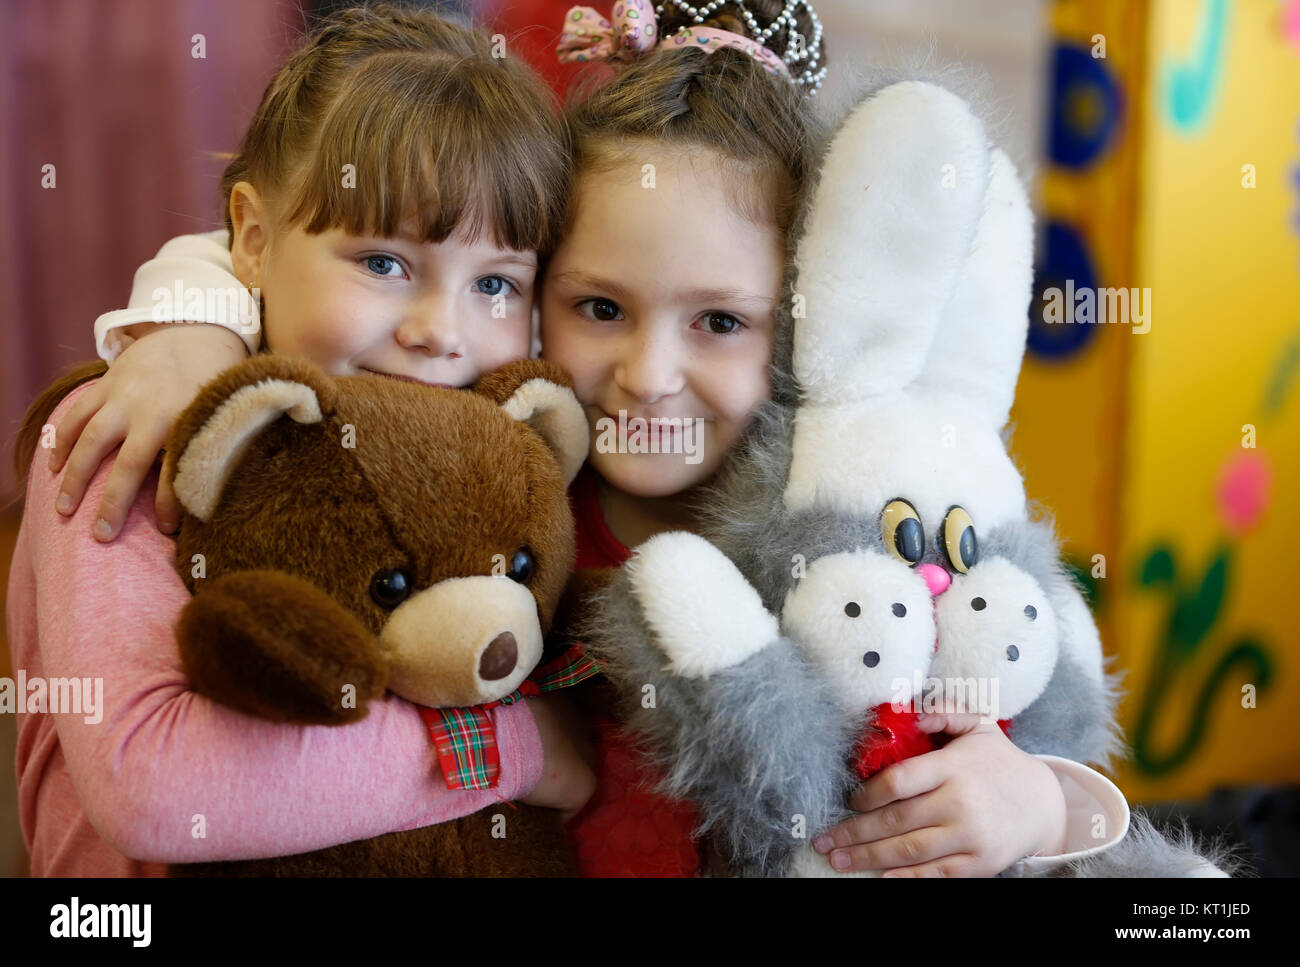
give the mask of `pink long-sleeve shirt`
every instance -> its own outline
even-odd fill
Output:
[[[153,518],[157,471],[145,482],[116,542],[101,545],[90,533],[113,460],[100,466],[73,518],[61,517],[54,508],[62,477],[47,470],[48,450],[39,449],[27,482],[26,507],[11,566],[7,623],[14,667],[30,682],[62,678],[102,679],[102,706],[94,714],[26,712],[28,695],[18,695],[17,766],[20,818],[34,876],[159,875],[164,863],[245,859],[287,855],[454,819],[530,793],[542,775],[542,746],[526,702],[492,710],[502,760],[498,789],[477,792],[447,790],[430,738],[414,705],[390,694],[372,703],[363,721],[342,727],[284,725],[262,721],[215,704],[191,690],[180,665],[173,627],[190,596],[174,569],[174,542],[157,531]],[[53,427],[89,383],[69,394],[50,418]]]

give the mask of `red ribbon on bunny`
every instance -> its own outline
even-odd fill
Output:
[[[888,766],[941,747],[944,742],[942,734],[923,731],[917,724],[923,713],[895,709],[892,703],[885,703],[872,710],[874,715],[872,723],[865,728],[854,751],[852,765],[855,772],[861,779],[866,780]],[[997,723],[1009,739],[1012,724],[1010,719],[1001,719]]]

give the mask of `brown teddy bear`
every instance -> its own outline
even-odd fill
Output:
[[[444,389],[377,374],[331,378],[312,363],[264,354],[231,369],[206,386],[179,420],[168,442],[174,491],[185,510],[177,543],[177,568],[194,596],[179,619],[177,637],[185,670],[197,692],[259,718],[301,724],[345,724],[365,716],[367,700],[390,690],[424,707],[468,707],[510,696],[536,666],[574,562],[574,526],[565,489],[587,456],[587,423],[564,372],[540,360],[519,360],[484,376],[471,390]],[[566,875],[575,871],[557,811],[519,804],[502,806],[509,834],[496,839],[489,810],[450,822],[288,857],[172,867],[174,875]]]

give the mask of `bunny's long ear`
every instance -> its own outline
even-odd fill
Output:
[[[205,386],[177,421],[166,447],[175,455],[173,489],[182,506],[201,521],[209,520],[231,475],[256,437],[285,414],[299,424],[318,424],[334,408],[337,390],[333,380],[311,362],[260,354],[227,371]]]
[[[1026,193],[1011,162],[1000,149],[993,150],[983,208],[972,249],[948,305],[917,387],[919,391],[959,399],[964,408],[979,408],[986,426],[1000,430],[1008,418],[1025,346],[1033,271],[1032,217]]]
[[[797,251],[795,295],[803,297],[805,316],[796,315],[793,368],[806,400],[817,404],[866,398],[904,388],[919,376],[973,238],[988,179],[989,153],[985,131],[960,97],[932,84],[910,81],[888,86],[854,109],[837,132],[826,156]]]

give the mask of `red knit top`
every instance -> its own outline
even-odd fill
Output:
[[[692,834],[697,814],[691,805],[651,793],[657,775],[624,734],[618,721],[606,714],[597,714],[594,719],[597,786],[594,796],[568,827],[576,851],[579,870],[583,876],[695,876],[700,868],[700,853]],[[576,523],[577,568],[620,567],[632,553],[611,532],[600,509],[597,496],[598,476],[585,466],[570,488],[570,499]]]

